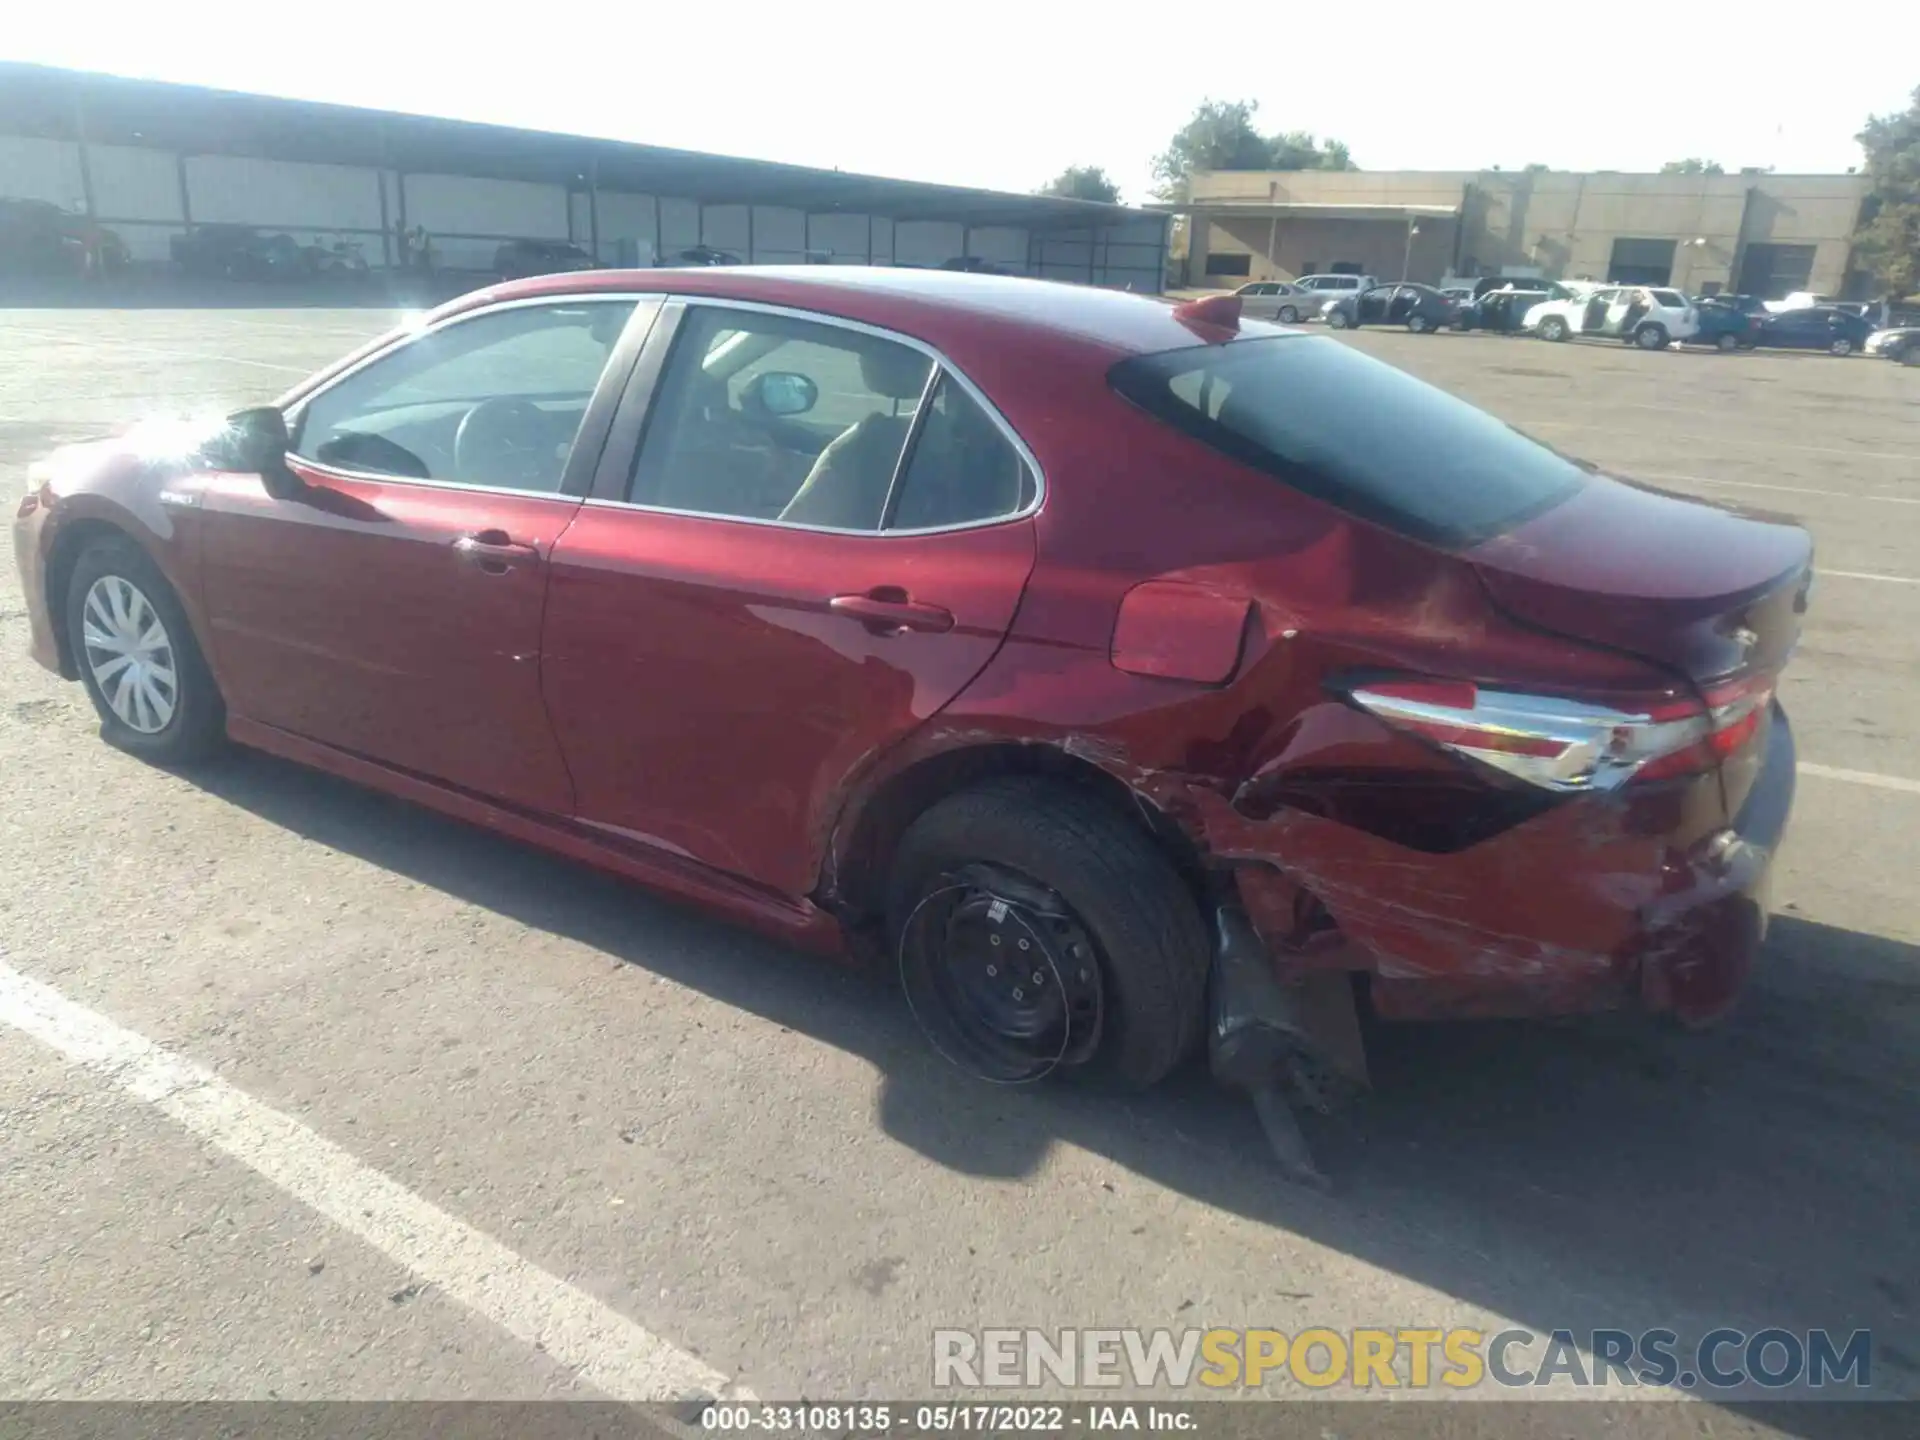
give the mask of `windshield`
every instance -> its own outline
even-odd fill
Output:
[[[1578,465],[1472,405],[1328,337],[1281,336],[1151,354],[1122,361],[1109,374],[1118,393],[1195,438],[1306,493],[1413,538],[1448,547],[1470,547],[1558,504],[1580,487],[1585,473]]]

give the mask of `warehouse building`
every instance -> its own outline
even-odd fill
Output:
[[[1231,289],[1251,279],[1286,279],[1313,272],[1355,273],[1436,283],[1451,277],[1514,274],[1676,286],[1691,293],[1742,292],[1775,299],[1801,289],[1839,295],[1862,282],[1851,273],[1852,239],[1869,183],[1860,175],[1696,175],[1534,172],[1213,171],[1193,176],[1190,202],[1164,207],[1188,215],[1188,284]]]
[[[702,245],[760,263],[939,264],[968,256],[1017,273],[1152,293],[1164,288],[1168,219],[1162,214],[1091,202],[895,180],[619,142],[0,63],[0,198],[49,202],[120,235],[137,265],[165,263],[172,238],[200,224],[237,224],[289,235],[301,244],[356,241],[374,266],[399,263],[399,232],[424,227],[437,265],[453,271],[488,272],[500,242],[515,238],[575,243],[607,265],[651,265]]]

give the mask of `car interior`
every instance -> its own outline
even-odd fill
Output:
[[[307,400],[293,422],[291,453],[326,466],[362,473],[538,492],[558,492],[574,436],[611,350],[633,308],[630,301],[498,311],[420,338]]]

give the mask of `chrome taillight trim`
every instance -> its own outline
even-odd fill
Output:
[[[1391,693],[1390,681],[1351,688],[1349,697],[1368,712],[1446,749],[1552,791],[1566,793],[1610,791],[1622,786],[1652,761],[1707,740],[1731,712],[1734,719],[1765,697],[1745,697],[1710,714],[1703,705],[1684,715],[1664,719],[1648,711],[1621,709],[1559,697],[1476,687],[1471,707],[1448,705]],[[1501,740],[1555,743],[1559,748],[1551,754],[1529,754],[1502,747]],[[1483,736],[1485,744],[1473,744],[1473,735]]]

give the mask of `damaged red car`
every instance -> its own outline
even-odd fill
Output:
[[[1792,799],[1794,747],[1774,691],[1802,624],[1812,572],[1806,532],[1603,476],[1343,342],[1240,319],[1232,296],[1184,304],[1022,279],[888,268],[570,273],[471,294],[206,433],[156,424],[60,451],[34,467],[14,527],[38,660],[85,687],[113,744],[166,765],[204,758],[228,741],[284,755],[617,872],[809,947],[885,956],[933,1043],[971,1071],[1006,1082],[1074,1069],[1148,1086],[1213,1036],[1216,1069],[1246,1084],[1306,1088],[1356,1071],[1354,995],[1384,1018],[1556,1014],[1635,1004],[1700,1020],[1733,999],[1764,934],[1766,874]]]

